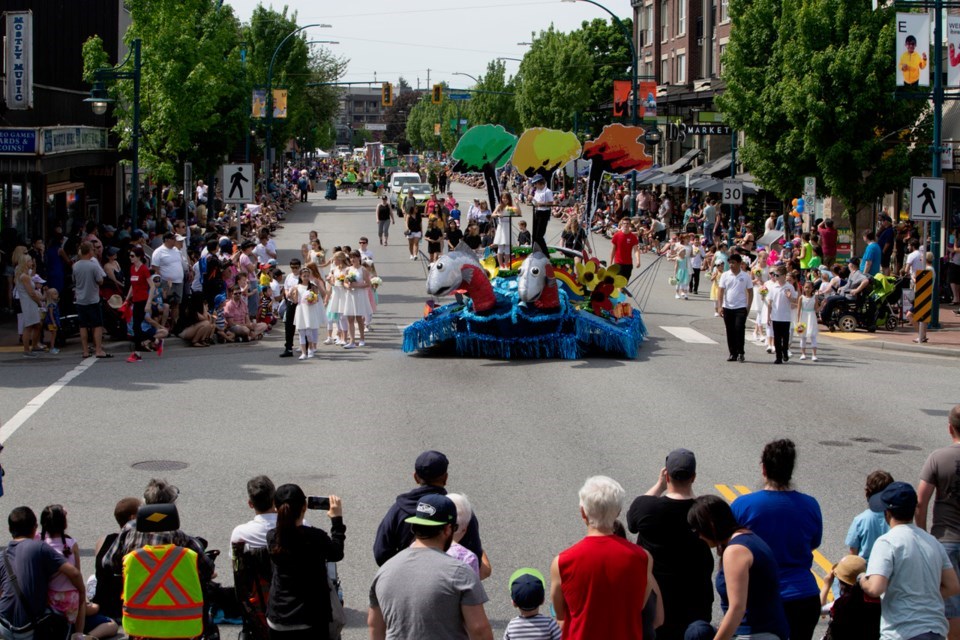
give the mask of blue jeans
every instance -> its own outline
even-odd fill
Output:
[[[943,542],[942,544],[959,578],[960,576],[960,543],[956,542]],[[949,618],[960,618],[960,595],[945,599],[945,617]]]

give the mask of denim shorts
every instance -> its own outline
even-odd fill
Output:
[[[956,542],[942,542],[943,546],[959,578],[960,576],[960,543]],[[948,618],[960,618],[960,594],[949,598],[945,599],[945,616]]]

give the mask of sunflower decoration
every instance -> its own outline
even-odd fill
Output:
[[[594,258],[586,259],[576,265],[577,279],[586,291],[592,291],[601,281],[600,274],[604,269],[598,259]]]
[[[613,265],[598,272],[597,277],[601,283],[612,285],[612,289],[609,295],[612,298],[618,298],[622,294],[621,289],[628,284],[627,278],[619,274],[619,265]]]

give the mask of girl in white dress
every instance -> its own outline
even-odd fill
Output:
[[[328,280],[330,284],[330,292],[326,308],[327,314],[327,339],[322,343],[326,345],[333,344],[342,345],[346,344],[346,334],[338,325],[341,318],[341,310],[346,294],[343,280],[346,276],[347,256],[340,250],[333,255],[333,265],[328,276]],[[333,337],[334,328],[337,328],[337,339]]]
[[[803,285],[803,292],[799,300],[797,328],[800,334],[801,360],[806,360],[806,349],[808,342],[812,349],[812,361],[817,362],[817,345],[818,325],[817,314],[822,304],[815,294],[813,283],[808,281]],[[800,332],[800,325],[805,325],[804,331]]]
[[[365,318],[372,313],[369,300],[370,276],[366,268],[362,266],[360,252],[355,250],[350,253],[350,260],[351,266],[347,268],[344,283],[346,293],[341,313],[346,317],[348,324],[348,343],[344,345],[345,350],[365,346]],[[356,341],[356,333],[359,333],[359,341]]]
[[[322,322],[323,301],[325,289],[321,292],[322,283],[314,279],[309,269],[304,268],[300,271],[298,284],[296,290],[297,306],[294,317],[294,323],[299,335],[301,354],[299,360],[305,360],[314,356],[318,338],[318,332]]]
[[[509,192],[503,192],[496,208],[490,217],[497,225],[493,242],[497,249],[497,261],[500,269],[509,270],[511,261],[510,248],[511,242],[516,242],[516,236],[511,232],[512,217],[517,217],[521,215],[519,210],[514,206],[512,196]]]
[[[767,252],[764,250],[760,250],[754,263],[751,274],[753,281],[753,310],[756,314],[756,321],[754,325],[753,336],[753,341],[759,344],[764,344],[766,339],[765,335],[766,329],[766,304],[759,294],[760,289],[770,276],[767,264]]]

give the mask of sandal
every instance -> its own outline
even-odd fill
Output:
[[[921,339],[917,338],[918,339],[913,339],[913,342],[916,343],[924,343],[928,342],[928,339],[926,338]]]

